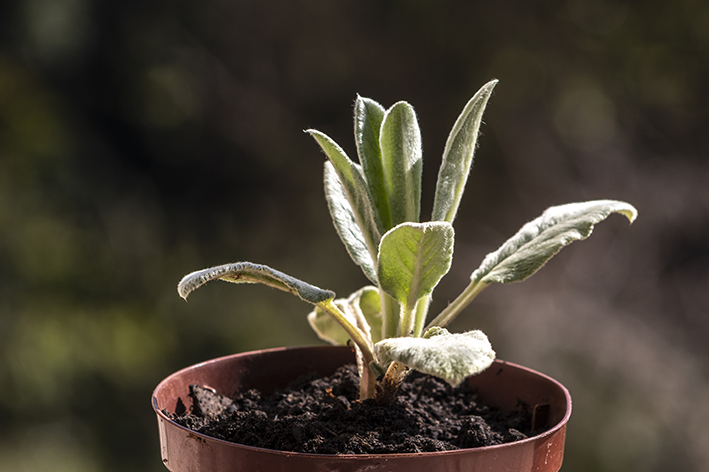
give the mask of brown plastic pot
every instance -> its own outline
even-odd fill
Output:
[[[229,394],[242,389],[256,388],[268,393],[285,386],[300,375],[315,371],[323,375],[331,375],[339,366],[355,360],[352,351],[346,347],[319,346],[312,347],[280,348],[243,353],[216,359],[187,368],[173,374],[161,382],[153,393],[152,403],[158,419],[162,461],[171,472],[332,472],[368,471],[443,472],[503,472],[557,472],[562,465],[566,428],[571,411],[571,398],[566,388],[555,380],[529,369],[499,360],[483,373],[469,378],[467,382],[478,391],[482,401],[504,410],[514,409],[520,399],[533,407],[534,427],[549,427],[544,433],[516,442],[493,446],[440,452],[401,454],[321,455],[270,450],[227,442],[196,433],[171,421],[161,410],[175,411],[179,404],[188,405],[189,385],[196,384],[210,387],[222,394]]]

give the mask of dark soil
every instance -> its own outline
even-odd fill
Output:
[[[219,395],[203,387],[191,386],[192,406],[188,412],[165,413],[176,422],[197,432],[213,437],[241,444],[276,450],[324,454],[379,454],[441,451],[492,445],[523,439],[532,434],[530,411],[524,404],[512,412],[505,413],[478,403],[476,393],[465,387],[454,389],[434,377],[414,373],[405,381],[392,405],[383,407],[370,400],[359,402],[357,370],[354,365],[340,367],[331,377],[321,377],[315,374],[301,377],[284,389],[266,397],[256,390],[237,393],[230,398]]]

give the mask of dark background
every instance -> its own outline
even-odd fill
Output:
[[[703,471],[709,463],[709,263],[709,4],[701,0],[622,2],[607,0],[394,1],[86,0],[6,0],[0,4],[0,469],[18,471],[161,471],[157,429],[150,403],[151,390],[170,372],[210,358],[250,349],[319,343],[304,319],[310,308],[295,298],[266,288],[215,284],[182,302],[175,292],[176,283],[186,272],[239,259],[264,263],[344,296],[367,282],[349,260],[330,223],[322,193],[322,153],[302,130],[313,126],[331,135],[353,156],[351,109],[357,92],[387,105],[407,99],[417,110],[424,141],[424,218],[430,211],[437,169],[447,133],[465,103],[490,78],[500,79],[486,113],[474,170],[456,222],[457,242],[453,268],[435,294],[433,313],[455,297],[485,254],[550,205],[601,198],[628,200],[641,212],[632,227],[618,215],[599,225],[591,238],[566,249],[528,282],[488,288],[454,325],[458,329],[483,328],[501,358],[536,368],[564,382],[575,399],[563,471]]]

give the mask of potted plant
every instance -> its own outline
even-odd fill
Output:
[[[483,332],[449,333],[446,327],[488,284],[521,281],[532,275],[564,246],[590,236],[594,225],[616,212],[633,221],[638,213],[631,204],[610,199],[554,206],[525,225],[496,251],[488,254],[472,274],[470,284],[451,304],[426,323],[432,292],[451,265],[454,243],[453,223],[472,164],[482,115],[497,80],[485,84],[466,105],[449,134],[438,176],[431,221],[420,222],[422,153],[420,133],[414,109],[404,101],[385,109],[373,100],[358,96],[355,105],[355,140],[359,163],[354,163],[332,139],[317,130],[307,130],[327,156],[324,173],[326,199],[334,225],[350,256],[372,283],[343,298],[264,265],[241,261],[190,273],[178,285],[178,293],[185,299],[195,288],[216,279],[237,283],[260,283],[291,293],[314,306],[307,319],[320,338],[339,347],[290,348],[235,355],[211,361],[177,372],[161,383],[153,394],[153,405],[158,416],[163,460],[171,471],[204,470],[398,470],[402,469],[467,470],[560,470],[565,430],[572,405],[566,388],[539,373],[495,359],[495,353]],[[174,422],[175,415],[185,412],[191,384],[225,395],[258,387],[268,393],[313,370],[326,376],[348,361],[356,362],[359,381],[357,402],[385,407],[395,401],[403,382],[413,370],[433,376],[454,387],[463,384],[476,391],[483,400],[504,411],[513,410],[520,400],[528,406],[536,432],[530,437],[498,445],[433,452],[397,454],[313,454],[273,450],[231,443],[192,431]],[[219,396],[217,411],[221,415],[228,400]]]

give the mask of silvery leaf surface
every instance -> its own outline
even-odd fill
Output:
[[[185,276],[178,285],[178,293],[185,300],[192,291],[212,280],[222,280],[234,283],[258,283],[292,293],[309,303],[316,304],[335,298],[335,292],[324,290],[264,265],[247,262],[238,262],[210,268],[194,272]]]
[[[357,224],[360,228],[368,249],[372,257],[376,257],[376,249],[383,233],[380,221],[372,204],[371,197],[361,167],[352,162],[341,147],[325,134],[316,130],[306,130],[315,139],[332,164],[336,172],[353,213]]]
[[[403,223],[392,229],[383,236],[380,245],[378,263],[378,276],[382,289],[392,297],[410,309],[414,308],[418,300],[431,293],[440,280],[450,270],[454,243],[454,229],[448,222],[427,222],[425,223]]]
[[[376,270],[364,236],[358,224],[354,213],[337,174],[331,162],[326,161],[324,167],[325,194],[331,216],[335,227],[352,260],[361,267],[365,275],[374,283],[378,284]]]
[[[441,166],[439,171],[432,215],[432,220],[453,222],[455,218],[467,181],[472,166],[483,113],[494,88],[498,81],[492,80],[483,86],[470,100],[466,105],[455,123],[446,142]]]
[[[385,339],[375,344],[374,349],[378,362],[383,365],[393,361],[399,362],[418,371],[441,378],[454,387],[458,385],[467,377],[482,372],[490,366],[495,358],[495,354],[485,334],[477,330],[461,333],[451,334],[443,328],[439,328],[438,334],[427,338],[402,337]]]
[[[406,222],[418,222],[420,213],[422,162],[422,150],[420,130],[415,113],[412,106],[405,102],[398,102],[388,109],[382,123],[380,135],[380,147],[382,155],[384,181],[390,207],[393,226]]]
[[[381,127],[386,111],[378,102],[358,95],[355,105],[354,119],[355,123],[355,141],[359,158],[372,199],[373,204],[377,211],[385,232],[392,227],[391,212],[384,181],[384,174],[381,149],[379,143]]]
[[[493,282],[506,283],[524,280],[532,275],[565,246],[575,241],[587,238],[592,232],[594,225],[604,220],[612,213],[622,214],[632,223],[637,215],[636,209],[628,203],[611,200],[598,200],[550,207],[539,217],[523,226],[514,236],[509,239],[496,251],[487,255],[479,268],[472,273],[471,280],[488,284]]]

